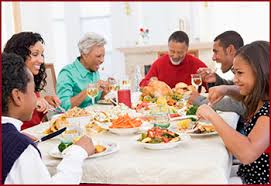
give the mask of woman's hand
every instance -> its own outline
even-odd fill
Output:
[[[52,106],[56,108],[57,107],[59,107],[61,103],[60,99],[56,96],[46,96],[44,97],[47,102]]]
[[[99,80],[97,83],[97,85],[98,89],[102,91],[102,97],[106,95],[106,94],[110,92],[110,85],[108,81]]]
[[[37,97],[36,109],[39,113],[40,112],[46,113],[48,110],[49,104],[48,103],[44,98],[40,97],[38,99]]]
[[[201,105],[197,110],[197,113],[196,114],[199,119],[202,119],[211,121],[212,117],[216,114],[217,114],[211,107],[206,104]]]

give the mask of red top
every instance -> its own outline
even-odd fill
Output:
[[[33,126],[40,124],[40,123],[45,115],[46,115],[46,113],[44,114],[43,112],[39,112],[35,109],[32,116],[32,119],[28,121],[24,121],[22,127],[21,125],[21,130],[32,127]],[[40,96],[39,92],[37,92],[35,93],[37,98],[41,97]]]
[[[187,83],[185,84],[191,85],[191,74],[196,74],[197,70],[202,67],[207,67],[202,61],[195,57],[187,53],[183,61],[178,65],[173,65],[171,62],[168,54],[166,54],[156,60],[151,66],[151,67],[149,71],[145,77],[140,83],[140,87],[147,86],[151,77],[155,76],[159,79],[158,80],[162,81],[166,83],[172,88],[174,88],[177,83],[182,82]]]

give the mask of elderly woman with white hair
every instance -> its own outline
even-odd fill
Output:
[[[94,99],[98,100],[109,92],[109,87],[108,82],[100,80],[100,78],[98,70],[100,66],[104,61],[105,50],[104,46],[106,43],[105,39],[101,36],[97,34],[93,33],[87,33],[79,40],[78,47],[80,52],[80,56],[76,58],[74,62],[64,67],[60,72],[57,79],[56,90],[58,96],[61,101],[61,106],[67,110],[76,106],[83,108],[93,104],[91,99],[87,95],[87,90],[88,84],[92,83],[96,83],[100,90],[98,96]]]

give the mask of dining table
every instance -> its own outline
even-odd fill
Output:
[[[232,156],[225,146],[222,139],[218,134],[210,135],[191,136],[191,139],[173,148],[161,150],[155,150],[147,149],[136,142],[140,134],[120,135],[108,131],[104,132],[87,134],[95,141],[106,141],[110,143],[116,144],[114,152],[103,156],[98,156],[94,158],[87,158],[83,164],[83,173],[81,183],[117,184],[227,184],[228,182],[232,165]],[[60,138],[56,137],[38,144],[43,160],[51,175],[55,175],[57,166],[62,159],[54,157],[50,154],[51,150],[56,148],[60,142]],[[228,125],[235,129],[240,115],[233,112],[218,112],[221,117],[225,120]],[[50,122],[45,122],[28,129],[24,131],[34,135],[41,135],[42,131],[49,127]],[[87,109],[111,111],[113,105],[103,105],[95,104]]]

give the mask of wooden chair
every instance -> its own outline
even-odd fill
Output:
[[[56,76],[54,66],[54,64],[50,63],[46,64],[45,65],[47,75],[46,82],[47,80],[47,85],[45,87],[45,94],[48,95],[54,95],[56,90]]]
[[[47,95],[55,95],[56,93],[56,76],[54,66],[55,65],[51,63],[47,63],[46,65],[45,63],[45,67],[47,76],[46,81],[47,83],[45,87],[44,86],[44,91],[41,92],[41,94],[43,97]],[[44,118],[44,121],[48,121],[48,119],[50,119],[52,117],[52,113],[50,113],[48,112]]]

